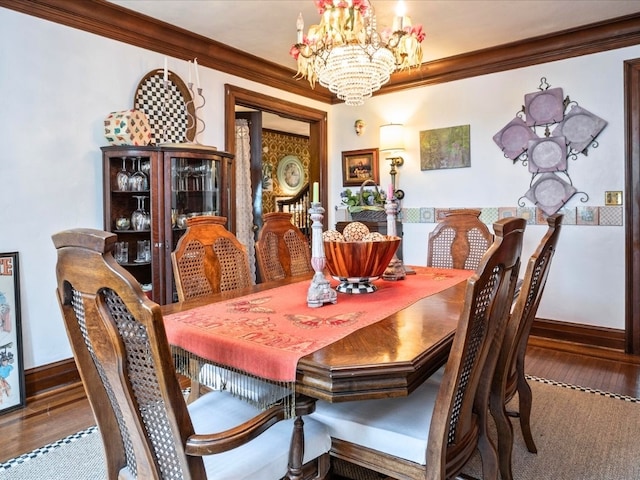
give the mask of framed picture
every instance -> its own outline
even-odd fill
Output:
[[[470,167],[470,125],[459,126],[423,131],[419,132],[420,148],[420,158],[421,170],[428,170]]]
[[[366,150],[342,151],[342,158],[343,186],[360,186],[365,180],[371,180],[379,185],[378,149],[364,149]]]
[[[23,407],[25,403],[24,368],[23,369],[19,284],[19,265],[17,252],[0,254],[0,414]]]
[[[305,174],[304,167],[300,159],[294,155],[285,155],[279,162],[277,168],[277,179],[282,192],[286,195],[295,195],[301,189],[305,182]]]

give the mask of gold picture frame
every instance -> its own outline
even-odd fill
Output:
[[[377,149],[367,149],[348,151],[342,151],[342,164],[343,186],[359,186],[367,180],[371,180],[379,185],[379,150]]]

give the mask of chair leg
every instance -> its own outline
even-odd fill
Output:
[[[491,403],[491,412],[496,426],[498,442],[497,450],[500,473],[502,480],[513,480],[512,465],[512,455],[513,441],[514,437],[512,424],[507,415],[504,403],[504,396],[492,396]]]
[[[289,480],[300,480],[304,478],[303,471],[304,439],[304,433],[303,428],[304,422],[300,416],[297,416],[294,422],[294,424],[290,447],[287,478]]]
[[[482,464],[483,480],[498,480],[498,459],[496,449],[488,434],[487,427],[487,417],[480,419],[480,429],[478,443],[478,449],[480,453]]]
[[[524,375],[518,374],[518,383],[517,387],[519,406],[519,419],[522,432],[528,451],[532,453],[537,453],[537,449],[532,434],[530,424],[530,420],[532,405],[532,393]]]

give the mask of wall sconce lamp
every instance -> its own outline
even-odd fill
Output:
[[[405,195],[403,191],[396,188],[396,181],[397,167],[404,165],[404,159],[397,154],[405,150],[403,124],[388,124],[380,126],[380,142],[379,151],[387,154],[386,159],[390,161],[391,165],[390,175],[395,199],[401,200]]]

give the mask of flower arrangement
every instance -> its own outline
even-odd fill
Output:
[[[351,213],[357,213],[369,210],[372,211],[384,211],[384,205],[386,200],[386,196],[384,192],[381,192],[377,189],[362,189],[354,193],[351,189],[347,189],[341,192],[341,203],[347,206],[347,210]],[[360,200],[360,196],[362,196],[362,201]]]

